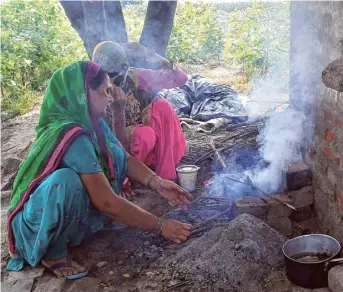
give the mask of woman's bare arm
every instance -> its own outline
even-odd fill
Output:
[[[157,227],[158,217],[142,209],[123,198],[116,195],[113,191],[107,179],[103,173],[99,172],[100,173],[88,174],[80,174],[80,177],[93,205],[100,211],[112,217],[129,226],[145,230],[152,231]],[[166,220],[162,225],[162,235],[166,238],[178,244],[186,240],[190,236],[192,226],[175,220]]]
[[[179,205],[186,209],[192,198],[191,194],[186,191],[173,182],[163,179],[158,176],[145,165],[141,162],[134,158],[134,157],[127,153],[128,163],[128,171],[127,173],[129,177],[135,180],[157,192],[161,196],[169,201],[173,204]]]
[[[151,178],[156,175],[155,174],[152,170],[148,168],[145,164],[139,161],[131,155],[128,153],[126,153],[128,161],[128,169],[127,173],[128,177],[146,186],[148,186],[147,184],[150,178]]]
[[[126,125],[125,110],[118,111],[116,110],[112,110],[113,114],[113,121],[112,130],[124,148],[124,149],[128,151],[128,140],[127,136]]]
[[[80,174],[81,179],[93,205],[100,211],[114,217],[124,224],[141,229],[152,231],[156,226],[158,219],[156,216],[140,208],[129,201],[115,194],[112,189],[107,179],[103,173],[99,172],[94,174]]]
[[[119,140],[123,147],[127,150],[128,150],[128,142],[126,128],[126,121],[125,112],[126,98],[125,93],[119,88],[113,85],[111,90],[111,94],[113,99],[112,105],[111,103],[110,108],[112,111],[112,129],[111,129],[116,136]]]

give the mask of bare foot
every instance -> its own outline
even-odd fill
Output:
[[[86,269],[82,266],[71,260],[71,256],[70,255],[66,255],[66,256],[58,260],[42,260],[42,264],[45,266],[58,277],[64,277],[78,274],[86,271]],[[55,268],[53,266],[57,264],[61,264],[61,267]]]

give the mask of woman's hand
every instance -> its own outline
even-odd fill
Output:
[[[190,236],[192,227],[191,225],[175,220],[167,220],[163,222],[162,232],[162,236],[167,239],[179,244],[185,241]]]
[[[115,113],[122,112],[126,109],[125,108],[127,101],[126,96],[124,92],[121,88],[114,85],[112,85],[111,89],[111,93],[113,100],[111,104],[110,105],[111,108]]]
[[[162,179],[160,177],[156,177],[152,180],[151,185],[153,190],[157,191],[159,195],[160,195],[174,205],[178,205],[184,207],[182,208],[186,209],[188,204],[190,204],[190,200],[192,199],[192,195],[188,192],[176,184],[174,182]]]

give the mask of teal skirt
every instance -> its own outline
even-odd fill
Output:
[[[7,266],[8,270],[19,270],[23,268],[24,264],[24,260],[32,266],[36,266],[42,259],[51,260],[59,259],[68,254],[67,245],[76,246],[80,244],[87,234],[93,233],[100,230],[104,227],[105,216],[95,209],[91,203],[88,195],[85,190],[78,174],[73,170],[69,168],[63,168],[55,171],[41,183],[30,197],[22,211],[17,214],[12,223],[15,240],[16,257],[12,257]]]

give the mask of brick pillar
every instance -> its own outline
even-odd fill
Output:
[[[291,1],[291,36],[290,59],[290,102],[296,108],[308,114],[315,122],[315,128],[313,140],[315,147],[315,154],[312,158],[313,184],[315,195],[315,212],[322,231],[330,234],[343,243],[343,93],[333,89],[326,88],[321,79],[322,72],[329,63],[342,56],[343,26],[343,1]]]

